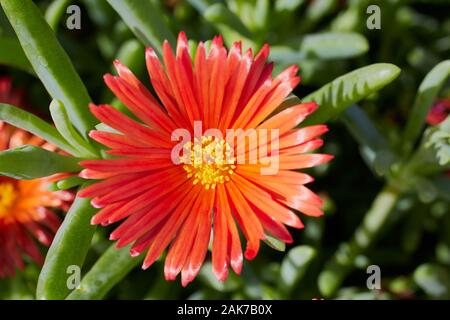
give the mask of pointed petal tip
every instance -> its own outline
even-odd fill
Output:
[[[85,191],[86,189],[87,188],[80,190],[77,195],[77,196],[81,198],[85,198],[89,197],[89,193]]]
[[[232,268],[235,273],[235,274],[240,275],[242,271],[243,265],[243,259],[242,255],[236,260],[231,260],[231,262],[230,264]]]
[[[303,228],[303,224],[299,217],[297,215],[293,214],[292,216],[292,220],[287,222],[290,224],[285,223],[289,226],[296,229],[301,229]]]
[[[81,178],[86,179],[90,179],[88,174],[87,173],[86,169],[83,170],[77,175]],[[81,166],[81,163],[80,164]]]
[[[182,275],[181,283],[183,287],[185,287],[194,280],[195,277],[194,277],[189,273],[190,274],[183,277]]]
[[[96,215],[95,215],[91,218],[90,223],[92,225],[98,225],[100,221],[100,217],[99,217]]]
[[[93,139],[96,139],[94,138],[98,135],[97,134],[96,132],[99,130],[91,130],[88,132],[88,136]]]
[[[131,71],[124,65],[119,61],[121,60],[115,59],[113,63],[115,68],[119,75],[120,76],[124,75],[124,73],[131,73]]]
[[[157,58],[157,55],[154,49],[150,47],[147,47],[145,51],[146,57]]]
[[[238,50],[239,51],[243,50],[242,49],[242,42],[240,39],[239,41],[235,41],[232,46],[234,48]]]
[[[330,154],[325,154],[321,155],[323,156],[323,162],[321,163],[326,163],[332,160],[332,158],[333,160],[335,156]]]
[[[95,198],[91,200],[91,204],[94,208],[98,209],[102,208],[102,205],[98,203],[98,198]]]
[[[188,39],[185,31],[180,31],[178,34],[178,42],[183,42],[187,43],[188,41]]]
[[[225,282],[227,279],[229,274],[228,271],[228,267],[226,266],[223,268],[219,269],[213,268],[213,273],[218,281],[223,282]]]
[[[109,236],[109,240],[114,241],[118,240],[119,238],[113,231]]]
[[[294,241],[291,234],[289,232],[289,236],[291,236],[287,239],[283,240],[286,244],[292,244]]]
[[[251,248],[248,248],[247,246],[245,253],[244,252],[244,257],[248,260],[253,260],[257,255],[257,251]]]
[[[141,251],[131,248],[129,252],[131,257],[134,257],[132,258],[139,256],[141,253]]]
[[[217,46],[219,48],[223,47],[223,38],[221,34],[217,34],[219,35],[214,36],[212,41],[212,45],[215,46]]]

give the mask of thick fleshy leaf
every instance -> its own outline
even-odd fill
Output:
[[[19,41],[17,39],[13,38],[0,37],[0,64],[9,66],[17,68],[27,72],[32,72],[32,68],[20,45]]]
[[[67,298],[69,300],[95,300],[102,299],[112,287],[125,277],[131,270],[141,263],[142,263],[143,257],[137,258],[130,257],[130,247],[125,247],[118,250],[114,244],[109,247],[109,248],[98,260],[82,280],[79,287],[69,294]]]
[[[63,104],[58,100],[54,99],[50,105],[50,112],[53,120],[57,129],[65,139],[71,143],[77,151],[77,155],[81,157],[88,158],[96,158],[99,156],[98,153],[94,147],[90,145],[87,141],[83,139],[73,127],[70,121]]]
[[[354,57],[367,52],[369,46],[365,37],[357,33],[348,33],[326,32],[325,33],[311,34],[304,37],[301,44],[300,51],[308,58],[331,59],[341,59]]]
[[[286,249],[286,244],[278,239],[269,235],[266,235],[266,239],[264,241],[268,246],[278,251],[284,252]]]
[[[0,152],[0,175],[2,175],[17,179],[25,179],[23,180],[45,177],[58,173],[65,172],[78,172],[82,168],[78,165],[79,159],[65,156],[34,146],[27,145],[12,149]]]
[[[65,140],[57,130],[57,129],[52,126],[38,117],[20,108],[6,104],[0,104],[0,120],[27,131],[35,135],[40,137],[48,142],[73,155],[77,155],[77,151]]]
[[[442,299],[450,299],[450,274],[448,270],[438,265],[433,264],[429,263],[430,264],[424,264],[420,266],[415,270],[414,275],[414,280],[420,288],[433,298]]]
[[[280,274],[282,286],[285,290],[289,291],[293,289],[296,284],[300,281],[309,265],[316,256],[316,250],[309,246],[299,246],[290,250],[287,255],[283,260],[281,266]]]
[[[56,182],[57,189],[60,190],[65,190],[73,188],[77,186],[79,186],[85,182],[86,180],[81,178],[77,176],[72,176],[65,179],[59,180],[61,181]]]
[[[308,125],[321,123],[325,123],[332,118],[337,116],[347,108],[366,97],[382,88],[394,80],[400,74],[400,69],[396,66],[392,64],[382,63],[377,63],[357,69],[351,72],[339,77],[310,94],[301,100],[308,102],[315,101],[319,106],[318,110],[306,119],[303,125]]]
[[[166,40],[173,44],[175,43],[175,38],[162,19],[162,15],[158,7],[150,0],[142,0],[138,1],[132,0],[107,0],[110,5],[119,13],[123,20],[143,43],[144,45],[153,47],[158,53],[162,53],[161,45],[165,39]]]
[[[437,126],[428,129],[425,134],[424,143],[425,148],[433,148],[440,166],[448,166],[450,163],[450,116],[447,116],[447,119]]]
[[[299,26],[299,30],[300,34],[305,33],[311,30],[325,17],[331,13],[335,9],[338,4],[338,2],[334,0],[318,0],[311,3],[307,6],[306,11]]]
[[[65,13],[67,8],[70,4],[73,1],[69,0],[54,0],[48,7],[45,13],[45,18],[47,22],[53,30],[56,30],[61,19]]]
[[[93,128],[96,122],[89,110],[87,106],[91,100],[80,78],[76,72],[68,56],[59,43],[50,27],[45,20],[37,6],[30,0],[24,0],[20,1],[12,0],[1,0],[1,5],[15,31],[24,51],[30,62],[34,70],[52,97],[61,100],[66,107],[71,120],[83,136],[86,137],[89,130]]]
[[[419,135],[424,125],[424,122],[430,108],[441,88],[444,84],[446,80],[450,75],[450,60],[445,60],[434,67],[426,76],[420,85],[415,99],[412,111],[408,119],[408,122],[403,137],[404,147],[406,152],[411,151],[412,147]]]
[[[70,290],[67,286],[70,268],[72,266],[82,268],[94,234],[95,227],[90,225],[90,221],[96,210],[90,204],[90,200],[77,197],[72,205],[56,235],[47,254],[44,265],[40,274],[36,292],[37,299],[64,299],[69,294]]]
[[[304,0],[279,0],[275,2],[275,11],[280,12],[286,11],[290,12],[294,12],[298,7],[302,6],[305,2]]]

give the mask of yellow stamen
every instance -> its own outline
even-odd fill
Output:
[[[13,183],[7,182],[2,182],[4,183],[0,183],[0,218],[5,217],[9,214],[11,207],[13,206],[17,196],[17,193]]]
[[[184,154],[181,160],[184,169],[187,173],[187,178],[193,178],[193,184],[201,183],[207,190],[216,188],[217,184],[222,184],[230,180],[229,174],[231,175],[236,167],[234,164],[236,160],[233,156],[231,147],[224,139],[216,139],[211,136],[202,136],[201,139],[195,138],[193,145],[190,141],[184,145]]]

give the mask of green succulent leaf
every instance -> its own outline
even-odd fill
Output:
[[[449,271],[440,266],[428,263],[430,264],[424,264],[420,266],[415,270],[414,275],[414,280],[417,284],[423,290],[429,295],[434,298],[447,299],[450,297],[450,276]]]
[[[450,130],[446,130],[439,128],[433,128],[429,130],[426,134],[426,139],[425,146],[428,148],[432,148],[436,151],[436,155],[438,159],[440,165],[443,166],[450,164]]]
[[[342,59],[354,57],[362,54],[368,51],[369,45],[365,37],[357,33],[324,32],[322,33],[306,35],[303,39],[300,50],[307,58],[332,59]]]
[[[145,62],[143,58],[145,54],[145,50],[143,45],[139,41],[135,39],[130,39],[122,44],[118,51],[116,55],[117,59],[123,64],[127,66],[130,70],[135,71],[143,69],[145,66]]]
[[[281,282],[284,288],[289,291],[293,289],[295,285],[297,285],[303,276],[306,270],[315,257],[316,255],[316,250],[309,246],[297,246],[289,251],[286,257],[283,259],[280,272]]]
[[[66,107],[71,120],[82,135],[86,136],[87,132],[95,125],[96,121],[87,106],[91,100],[83,83],[74,68],[67,54],[58,42],[52,30],[45,20],[37,6],[30,0],[24,0],[20,1],[12,0],[1,0],[1,5],[15,31],[24,51],[30,62],[35,72],[41,80],[47,90],[53,98],[61,100]]]
[[[45,18],[47,22],[53,30],[56,30],[60,21],[64,14],[66,10],[66,9],[72,1],[70,0],[54,0],[48,7],[45,13]]]
[[[411,114],[410,114],[406,128],[404,132],[403,139],[405,150],[407,152],[411,151],[412,147],[422,130],[426,116],[436,97],[445,82],[450,75],[450,60],[445,60],[434,67],[425,77],[420,85],[416,96]]]
[[[73,155],[77,155],[77,151],[73,148],[55,128],[38,117],[19,108],[8,104],[0,104],[0,120],[8,123],[16,127],[20,128],[40,137],[48,142]]]
[[[37,299],[65,299],[70,291],[67,284],[70,274],[70,268],[77,267],[81,269],[83,265],[95,231],[95,227],[90,224],[91,218],[96,211],[90,204],[90,200],[77,197],[72,205],[56,235],[48,252],[41,272],[39,278],[36,295]]]
[[[275,11],[279,12],[286,11],[292,12],[294,11],[304,4],[306,2],[303,0],[279,0],[275,2]]]
[[[268,246],[278,251],[284,252],[286,249],[286,244],[278,239],[269,235],[266,235],[266,239],[264,241]]]
[[[61,155],[35,146],[27,145],[16,148],[0,152],[0,175],[7,176],[16,179],[22,179],[26,180],[49,176],[57,173],[66,172],[78,172],[81,168],[78,163],[78,159]]]
[[[107,0],[108,2],[118,14],[122,17],[123,21],[127,23],[130,28],[145,46],[152,46],[160,55],[162,51],[161,45],[164,40],[168,40],[173,46],[175,42],[175,39],[172,33],[168,28],[162,18],[162,15],[158,7],[150,0],[142,0],[138,1],[132,0]]]
[[[339,77],[317,90],[307,96],[301,100],[308,101],[315,101],[319,106],[318,110],[314,112],[311,116],[306,119],[303,125],[308,125],[320,123],[325,123],[332,118],[337,116],[347,108],[382,88],[394,80],[400,74],[400,69],[396,66],[392,64],[382,63],[377,63],[357,69],[351,72]]]
[[[73,188],[77,186],[79,186],[85,182],[86,180],[81,178],[77,176],[71,176],[71,177],[57,181],[56,184],[58,190],[65,190]]]
[[[50,112],[53,120],[57,129],[65,139],[71,143],[77,151],[76,155],[85,158],[96,158],[99,156],[97,151],[87,141],[83,139],[73,127],[70,121],[63,104],[58,100],[54,99],[50,105]]]
[[[121,280],[134,268],[141,263],[142,263],[143,257],[137,258],[130,257],[129,247],[117,249],[113,243],[108,249],[97,261],[88,273],[85,275],[78,288],[71,292],[67,298],[69,300],[98,300],[103,298],[109,291],[116,284]]]

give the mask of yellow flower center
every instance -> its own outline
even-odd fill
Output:
[[[236,160],[233,156],[233,151],[229,143],[222,139],[217,139],[211,136],[202,136],[201,139],[195,138],[193,145],[190,141],[184,145],[184,153],[180,160],[184,164],[183,167],[186,172],[188,178],[193,178],[193,184],[201,183],[206,189],[213,189],[220,183],[224,183],[230,180],[230,175],[232,175],[236,166],[234,165]]]
[[[13,183],[9,182],[2,182],[4,183],[0,183],[0,218],[5,217],[9,214],[11,208],[14,204],[15,201],[17,197],[17,194],[16,189]]]

